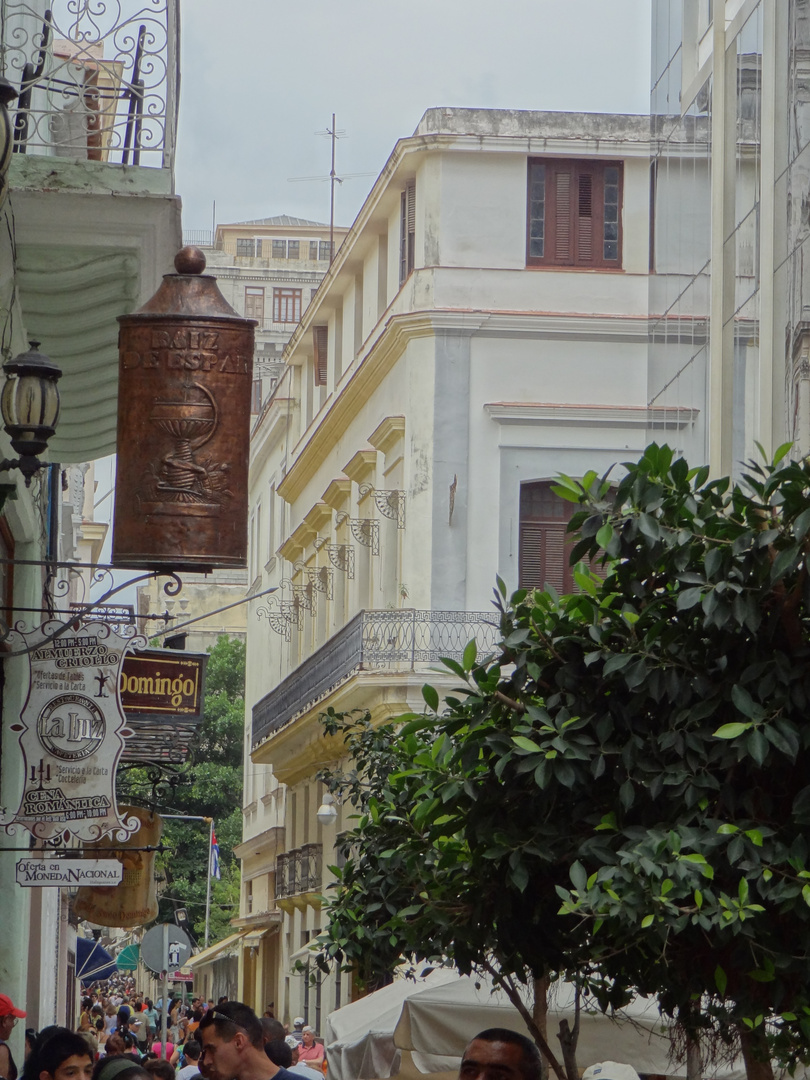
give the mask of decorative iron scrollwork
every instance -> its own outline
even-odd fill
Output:
[[[361,499],[372,493],[377,510],[385,517],[396,521],[398,529],[405,529],[405,491],[397,489],[376,489],[370,484],[364,484],[359,487],[359,492]]]
[[[350,529],[356,541],[371,550],[372,555],[379,555],[379,521],[369,518],[349,519]]]
[[[326,596],[328,600],[333,599],[333,585],[334,573],[332,569],[324,566],[324,567],[315,568],[307,567],[306,570],[310,583],[314,589]]]
[[[324,544],[325,549],[333,566],[338,570],[347,574],[348,580],[353,580],[355,575],[355,552],[353,547],[349,544]]]
[[[305,610],[311,612],[314,616],[316,612],[315,607],[315,601],[313,585],[309,580],[306,584],[293,584],[292,587],[294,600],[302,611]]]
[[[306,575],[310,589],[321,593],[329,600],[333,599],[333,570],[328,567],[316,567],[308,566],[300,561],[293,564],[295,571]],[[324,541],[318,545],[318,550],[322,549]]]
[[[256,608],[256,614],[258,618],[266,618],[270,629],[281,636],[285,641],[289,642],[291,638],[291,619],[289,611],[285,610],[284,603],[282,601],[278,608],[269,605]]]

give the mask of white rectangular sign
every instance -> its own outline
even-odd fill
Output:
[[[17,651],[27,650],[29,665],[29,691],[18,722],[9,724],[10,731],[17,733],[22,754],[23,788],[18,810],[0,813],[0,826],[13,836],[19,825],[41,840],[58,837],[93,842],[113,833],[120,842],[139,827],[135,817],[123,820],[116,805],[115,775],[126,737],[132,734],[126,725],[118,693],[120,670],[126,650],[144,640],[134,635],[134,627],[119,631],[100,622],[79,623],[78,627],[53,620],[29,632],[16,628],[6,639]]]
[[[81,885],[102,886],[114,886],[122,882],[123,864],[116,859],[60,859],[51,860],[45,859],[20,859],[16,865],[16,880],[18,885],[25,887],[55,887],[62,886],[73,887]]]

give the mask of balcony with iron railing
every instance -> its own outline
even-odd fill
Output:
[[[15,154],[29,158],[57,158],[172,171],[176,130],[179,44],[178,39],[179,0],[47,0],[0,0],[0,72],[20,95],[12,105]]]
[[[497,617],[494,612],[471,612],[406,609],[362,610],[321,647],[294,669],[283,681],[252,708],[252,743],[254,747],[289,724],[295,717],[307,712],[334,690],[360,672],[409,672],[430,664],[436,665],[443,657],[460,659],[466,645],[474,638],[480,654],[490,652],[500,638]]]
[[[311,843],[278,855],[276,861],[275,887],[276,899],[283,907],[285,901],[291,902],[308,894],[317,893],[321,888],[322,860],[322,844]]]

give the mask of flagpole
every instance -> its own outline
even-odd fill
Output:
[[[209,944],[210,909],[211,893],[212,867],[212,860],[214,825],[213,817],[210,821],[207,874],[206,908],[205,911],[205,949]]]

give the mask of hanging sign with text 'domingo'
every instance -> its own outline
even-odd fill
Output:
[[[135,314],[120,317],[116,494],[111,562],[118,566],[145,569],[205,570],[216,567],[239,568],[246,566],[249,437],[255,321],[241,318],[222,297],[214,277],[203,275],[206,259],[197,248],[184,248],[174,260],[178,273],[165,276],[157,293]]]
[[[129,731],[120,703],[118,686],[124,654],[129,647],[146,644],[144,638],[120,632],[103,623],[75,624],[67,628],[54,620],[28,633],[16,628],[7,639],[13,650],[28,649],[29,689],[19,722],[11,725],[11,730],[18,733],[22,754],[23,780],[19,806],[15,813],[0,812],[0,826],[13,834],[20,825],[41,840],[57,837],[94,841],[114,832],[114,839],[122,841],[139,826],[136,818],[119,813],[115,795],[116,767]]]

